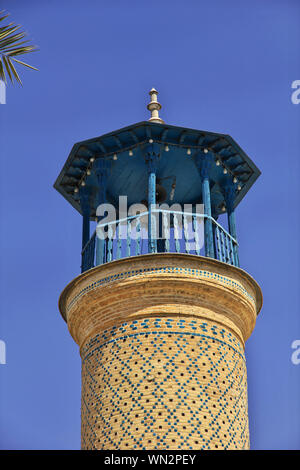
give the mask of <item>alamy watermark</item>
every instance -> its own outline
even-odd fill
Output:
[[[292,83],[291,88],[296,90],[292,93],[291,98],[292,103],[297,105],[298,104],[300,103],[300,80],[294,80]]]
[[[178,240],[184,239],[189,241],[191,251],[195,248],[196,244],[198,249],[204,247],[204,208],[203,204],[184,204],[183,208],[180,204],[152,204],[150,207],[150,217],[148,207],[142,203],[136,203],[127,208],[127,196],[119,196],[119,206],[117,212],[113,205],[108,203],[101,204],[97,207],[96,214],[99,221],[96,228],[97,238],[102,240],[115,238],[118,229],[118,239],[124,240],[130,238],[134,240],[139,239],[149,239],[149,221],[151,226],[151,239],[156,240],[160,239],[167,240],[174,238]]]
[[[300,340],[294,340],[291,345],[291,348],[294,349],[294,350],[291,356],[291,360],[294,365],[299,365],[300,363]]]

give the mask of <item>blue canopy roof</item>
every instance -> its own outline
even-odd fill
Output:
[[[97,179],[93,171],[91,160],[99,158],[108,158],[112,160],[111,171],[108,180],[107,189],[107,199],[117,207],[119,195],[127,195],[129,205],[140,202],[147,199],[147,170],[142,149],[151,139],[156,143],[161,144],[161,155],[157,172],[157,180],[165,189],[167,193],[166,203],[173,204],[202,203],[202,198],[200,177],[194,162],[194,156],[200,150],[206,148],[214,154],[215,160],[210,176],[211,186],[211,201],[214,217],[223,211],[224,201],[222,189],[226,184],[234,179],[237,188],[234,205],[236,207],[261,173],[258,168],[233,139],[229,135],[197,130],[153,122],[140,122],[104,135],[76,143],[73,147],[67,160],[54,185],[70,204],[81,213],[78,189],[82,182],[90,189],[91,197],[91,217],[95,217],[97,186]],[[176,185],[173,199],[170,200],[172,185],[176,179]]]

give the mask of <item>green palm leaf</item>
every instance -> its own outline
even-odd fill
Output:
[[[7,75],[11,82],[15,79],[20,84],[22,84],[21,80],[16,70],[13,62],[14,62],[34,70],[39,70],[34,67],[22,61],[15,58],[15,57],[29,53],[38,50],[34,45],[28,45],[28,39],[22,40],[26,37],[26,33],[20,30],[21,26],[11,23],[0,27],[0,78],[7,84]],[[0,11],[0,22],[8,18],[9,14],[5,14],[5,11]]]

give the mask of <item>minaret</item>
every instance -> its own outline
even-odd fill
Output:
[[[247,376],[244,347],[254,328],[257,315],[262,307],[262,293],[256,281],[240,267],[234,210],[260,174],[256,166],[232,138],[228,135],[167,125],[159,116],[160,105],[157,100],[157,90],[151,89],[150,119],[105,135],[75,144],[54,186],[83,217],[81,273],[67,285],[60,296],[59,308],[72,336],[78,345],[82,361],[82,449],[249,449],[249,435],[247,395]],[[113,217],[108,217],[101,208],[104,203],[111,204]],[[130,213],[124,213],[124,200],[119,196],[126,196]],[[217,220],[221,214],[227,214],[227,224]],[[95,231],[90,235],[90,224],[95,224]]]

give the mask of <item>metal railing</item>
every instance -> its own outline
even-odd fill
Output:
[[[140,214],[108,222],[98,223],[95,231],[82,251],[82,273],[92,267],[119,259],[144,254],[151,252],[158,253],[184,253],[206,256],[205,224],[210,221],[212,225],[214,259],[239,267],[238,250],[238,243],[215,219],[204,214],[182,212],[159,209],[152,209],[151,214],[151,239],[155,239],[150,252],[148,225],[149,211]]]

